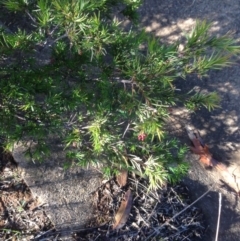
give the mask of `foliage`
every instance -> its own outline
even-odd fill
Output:
[[[168,46],[161,44],[157,38],[150,36],[143,31],[124,31],[116,16],[123,15],[137,23],[136,11],[141,2],[140,0],[52,0],[23,0],[19,1],[3,0],[0,5],[6,15],[25,22],[16,29],[8,30],[2,27],[0,31],[0,52],[2,56],[0,74],[1,78],[0,109],[0,135],[5,141],[5,147],[10,150],[15,142],[32,140],[32,144],[26,153],[36,160],[49,153],[48,142],[52,136],[57,136],[64,142],[70,165],[72,159],[80,166],[96,165],[102,168],[105,174],[112,175],[121,167],[149,178],[151,189],[163,184],[167,180],[175,182],[187,171],[187,164],[182,161],[187,148],[180,146],[176,139],[169,140],[165,132],[170,107],[182,103],[191,110],[204,106],[210,110],[218,106],[219,99],[216,93],[195,93],[179,94],[174,85],[174,79],[183,78],[190,74],[206,75],[208,70],[219,69],[230,65],[230,57],[239,53],[240,49],[229,36],[214,37],[209,34],[210,25],[205,22],[197,22],[196,26],[188,36],[183,50],[179,51],[179,43]]]

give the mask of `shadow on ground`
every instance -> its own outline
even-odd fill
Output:
[[[214,0],[210,1],[204,0],[171,0],[167,1],[161,0],[145,0],[139,12],[141,16],[141,22],[148,32],[160,37],[161,41],[168,42],[178,40],[180,36],[185,35],[183,34],[189,31],[197,19],[210,21],[213,25],[211,31],[217,34],[222,34],[228,32],[233,32],[237,40],[240,35],[239,28],[240,18],[239,14],[240,4],[239,0],[230,0],[222,1]]]
[[[184,80],[178,80],[176,84],[183,94],[192,89],[206,92],[215,91],[221,96],[221,107],[211,112],[204,109],[196,111],[195,113],[188,113],[181,107],[174,109],[171,118],[169,130],[171,134],[180,138],[183,143],[190,144],[184,126],[189,123],[194,127],[199,130],[202,137],[209,146],[211,151],[216,159],[227,164],[235,176],[240,176],[240,103],[240,70],[239,66],[240,62],[240,58],[238,57],[235,65],[220,71],[211,71],[208,77],[200,79],[195,76],[191,76]],[[141,18],[141,25],[149,32],[159,37],[159,40],[164,43],[171,43],[177,40],[181,41],[184,34],[190,31],[194,25],[197,19],[202,20],[206,20],[212,23],[211,33],[219,36],[230,32],[233,38],[239,43],[240,37],[240,0],[230,0],[222,1],[214,0],[210,1],[206,0],[146,0],[139,11]],[[238,213],[240,209],[239,198],[222,184],[220,177],[217,173],[206,171],[199,163],[195,155],[189,154],[186,159],[191,163],[191,169],[188,176],[183,182],[189,189],[193,198],[199,197],[202,193],[210,188],[213,183],[215,183],[214,191],[209,193],[210,194],[199,202],[206,216],[209,227],[204,240],[213,241],[216,229],[217,216],[218,196],[217,192],[223,193],[222,217],[221,221],[220,230],[219,241],[235,241],[239,240],[240,234],[240,222]]]
[[[219,196],[218,191],[214,186],[208,194],[198,201],[195,205],[199,207],[203,211],[204,215],[205,222],[206,228],[205,233],[200,240],[215,240],[216,231],[217,227],[217,222],[219,202]],[[235,205],[231,205],[234,204],[228,200],[225,195],[223,195],[221,205],[222,203],[222,209],[221,214],[219,236],[219,241],[234,240],[239,240],[239,236],[238,232],[232,232],[233,230],[238,229],[239,224],[240,220],[240,216],[236,214],[236,210],[235,210],[238,201],[238,197],[235,197]],[[204,185],[197,181],[193,181],[191,178],[187,177],[183,182],[188,188],[191,194],[192,200],[193,201],[200,197],[204,193],[209,189],[209,185]]]
[[[205,92],[216,91],[220,95],[221,101],[221,108],[209,112],[205,109],[189,114],[175,115],[182,125],[189,121],[200,131],[206,141],[220,161],[223,161],[229,164],[231,159],[236,160],[237,155],[240,163],[240,157],[235,153],[239,150],[240,136],[240,107],[239,103],[240,89],[240,57],[235,59],[236,63],[232,67],[226,68],[220,71],[211,71],[208,77],[200,79],[195,76],[188,77],[187,80],[179,80],[176,82],[177,88],[181,89],[181,93],[185,93],[193,89],[197,91],[201,90]],[[240,0],[231,0],[221,1],[215,0],[211,1],[203,0],[171,0],[167,1],[161,0],[145,0],[139,11],[141,22],[141,26],[154,35],[159,36],[159,40],[164,43],[172,43],[173,41],[180,40],[183,35],[191,30],[197,20],[206,20],[212,23],[211,33],[215,35],[223,35],[230,32],[233,38],[239,42],[240,38]]]

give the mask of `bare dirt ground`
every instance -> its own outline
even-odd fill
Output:
[[[0,231],[0,240],[8,240],[14,241],[21,240],[23,241],[33,239],[36,235],[36,233],[43,232],[53,228],[53,225],[50,220],[47,216],[44,209],[44,204],[37,198],[33,198],[31,191],[24,181],[21,176],[17,170],[17,164],[9,153],[3,153],[1,148],[0,153]]]
[[[194,113],[187,113],[178,109],[173,112],[173,120],[171,130],[172,134],[179,137],[185,143],[189,143],[186,137],[186,133],[184,129],[185,124],[192,124],[195,128],[199,130],[204,140],[208,143],[215,158],[229,166],[235,176],[240,176],[240,110],[240,70],[239,66],[240,60],[238,57],[234,66],[220,71],[212,71],[207,78],[201,80],[195,77],[189,77],[187,81],[181,80],[176,85],[185,92],[193,88],[205,91],[217,91],[221,98],[221,108],[210,113],[206,110],[201,110]],[[180,37],[191,28],[197,19],[202,20],[206,20],[213,23],[211,31],[213,35],[222,35],[231,32],[233,37],[239,42],[240,38],[240,0],[228,0],[222,1],[214,0],[210,1],[206,0],[146,0],[140,10],[142,25],[149,32],[159,37],[159,40],[167,44],[182,38]],[[191,192],[193,199],[197,198],[205,191],[212,188],[208,196],[202,199],[198,204],[204,212],[208,220],[209,229],[203,240],[210,241],[214,240],[218,213],[218,192],[222,192],[223,196],[219,241],[234,241],[240,240],[240,202],[238,197],[221,182],[221,178],[215,171],[207,172],[199,163],[195,155],[189,154],[186,158],[191,162],[192,167],[187,178],[185,178],[184,182]],[[212,187],[213,182],[217,184]]]

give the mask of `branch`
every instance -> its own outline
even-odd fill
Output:
[[[217,225],[216,234],[215,241],[218,241],[219,227],[220,223],[221,209],[222,203],[221,205],[222,200],[222,196],[220,192],[219,195],[219,203],[218,216]]]
[[[152,236],[157,234],[158,235],[160,230],[164,227],[164,226],[169,225],[170,222],[173,221],[173,220],[184,212],[191,207],[197,202],[210,192],[214,186],[215,182],[208,190],[192,203],[186,207],[181,211],[176,214],[171,218],[159,227],[154,230],[147,238],[146,240],[149,240]]]
[[[25,11],[30,18],[34,23],[38,23],[37,22],[31,15],[27,9],[26,11]]]

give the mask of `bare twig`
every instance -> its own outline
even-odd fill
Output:
[[[137,181],[138,182],[138,185],[142,187],[142,188],[146,190],[146,192],[144,194],[150,198],[151,197],[147,194],[151,194],[154,199],[158,201],[159,200],[157,194],[155,193],[153,193],[153,191],[148,190],[148,188],[141,183]],[[135,180],[131,178],[128,179],[134,183],[136,182],[136,180]]]
[[[51,46],[59,40],[64,38],[69,36],[68,35],[67,33],[65,34],[64,34],[56,39],[55,39],[51,45]]]
[[[214,185],[212,185],[212,187],[208,189],[208,190],[192,203],[186,207],[181,211],[176,214],[171,218],[161,225],[160,227],[156,228],[155,229],[147,238],[146,240],[148,240],[153,236],[159,234],[159,232],[164,226],[169,225],[170,222],[173,221],[173,220],[184,212],[191,207],[197,202],[201,199],[211,191]]]
[[[180,203],[184,206],[185,206],[183,203],[181,199],[175,190],[171,187],[171,190],[178,199]]]
[[[196,0],[192,0],[194,1],[187,7],[189,8],[193,6]]]
[[[129,122],[122,136],[123,139],[125,135],[129,128],[130,124]]]
[[[220,220],[221,212],[222,200],[222,196],[220,192],[219,195],[219,205],[218,214],[217,227],[216,232],[215,241],[218,241],[219,228]]]
[[[54,35],[53,34],[59,26],[60,25],[56,25],[53,30],[49,33],[50,36]]]
[[[67,33],[66,33],[64,34],[63,35],[59,37],[54,40],[53,40],[49,38],[46,40],[44,44],[42,49],[41,50],[42,53],[46,48],[50,48],[58,41],[64,38],[68,37]]]
[[[29,12],[30,11],[25,10],[27,11],[25,11],[30,18],[34,23],[38,23],[37,22],[34,18]]]

